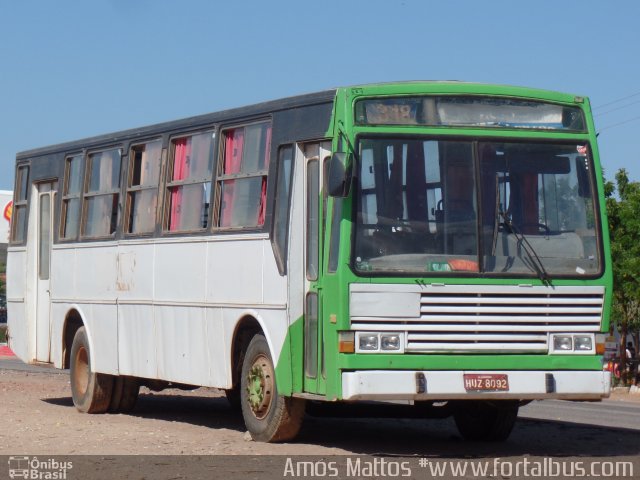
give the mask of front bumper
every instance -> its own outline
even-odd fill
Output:
[[[517,399],[524,400],[547,399],[585,400],[596,400],[609,397],[611,389],[611,373],[602,371],[491,371],[487,372],[469,371],[409,371],[369,370],[367,371],[342,372],[342,400],[466,400],[489,399]],[[476,374],[480,373],[503,374],[508,376],[509,391],[495,391],[469,392],[465,390],[463,378],[464,373]]]

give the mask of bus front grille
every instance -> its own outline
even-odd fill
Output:
[[[421,288],[419,299],[419,315],[414,318],[370,315],[351,318],[351,329],[359,331],[393,331],[405,333],[405,352],[513,353],[547,352],[549,333],[592,333],[600,331],[604,296],[604,287],[543,287],[446,285],[426,285]]]

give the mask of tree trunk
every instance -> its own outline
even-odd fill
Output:
[[[626,369],[627,363],[626,352],[626,348],[628,329],[628,320],[625,311],[624,317],[620,325],[620,364],[619,369],[622,381],[626,384]]]

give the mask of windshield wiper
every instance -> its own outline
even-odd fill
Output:
[[[519,245],[522,245],[523,248],[536,273],[544,285],[551,286],[551,280],[542,262],[538,256],[535,250],[526,238],[527,237],[518,230],[504,211],[499,210],[499,214],[503,219],[505,224],[513,233],[517,240]]]

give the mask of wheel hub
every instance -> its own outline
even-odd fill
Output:
[[[256,418],[261,419],[266,417],[270,409],[274,387],[274,375],[270,360],[263,355],[259,355],[254,361],[248,373],[247,386],[248,401],[252,411]]]
[[[77,352],[74,365],[76,373],[74,378],[75,388],[82,397],[86,393],[88,386],[90,373],[88,353],[84,347],[80,347]]]

